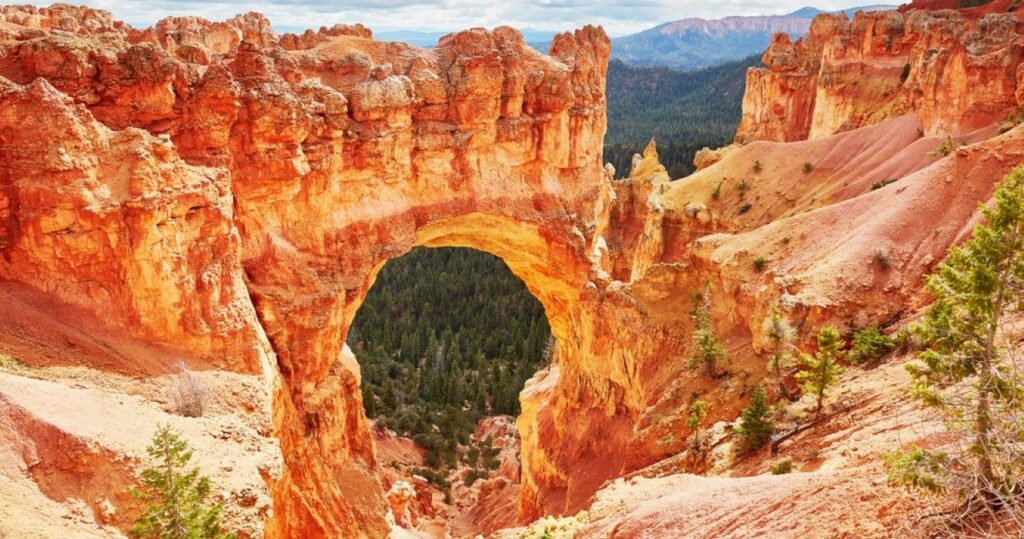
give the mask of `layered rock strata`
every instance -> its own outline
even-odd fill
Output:
[[[530,49],[515,29],[473,30],[447,36],[433,50],[373,41],[366,31],[335,28],[278,42],[264,17],[251,13],[219,24],[196,18],[170,18],[139,32],[98,11],[55,4],[49,8],[3,8],[0,107],[3,260],[0,275],[97,314],[140,339],[179,351],[199,366],[264,374],[275,396],[274,421],[286,463],[281,477],[271,479],[276,511],[267,533],[283,536],[381,536],[386,508],[360,395],[358,365],[342,356],[346,330],[381,265],[417,245],[467,245],[499,254],[541,300],[561,341],[572,343],[590,265],[594,207],[608,181],[600,163],[604,128],[604,73],[610,44],[601,29],[587,28],[555,38],[548,56]],[[581,367],[580,377],[600,378]]]
[[[592,26],[556,37],[547,56],[531,50],[515,29],[471,30],[443,37],[433,50],[375,41],[363,27],[339,27],[279,38],[256,13],[217,23],[195,18],[171,18],[140,32],[103,12],[55,4],[50,8],[5,7],[0,12],[0,279],[91,317],[117,339],[95,336],[94,348],[115,350],[120,360],[101,364],[85,353],[64,360],[141,377],[166,375],[175,357],[198,369],[256,374],[273,403],[268,420],[279,443],[284,465],[264,477],[273,501],[264,530],[271,537],[382,537],[388,508],[362,403],[357,361],[343,345],[350,324],[382,264],[416,246],[466,246],[500,255],[543,305],[558,343],[552,367],[536,375],[522,392],[519,519],[576,512],[608,480],[679,451],[687,433],[683,412],[694,394],[711,403],[708,421],[731,420],[766,374],[761,323],[780,304],[806,336],[827,322],[849,328],[892,321],[925,302],[919,282],[950,245],[962,239],[996,180],[1024,157],[1021,128],[972,146],[942,148],[947,132],[970,144],[993,135],[1015,102],[1020,49],[1015,15],[914,11],[816,19],[805,42],[777,38],[766,56],[767,70],[751,72],[740,139],[811,140],[794,143],[757,141],[715,154],[691,177],[672,183],[651,145],[622,181],[601,166],[607,36]],[[692,295],[704,289],[712,295],[715,325],[730,355],[723,379],[689,369]],[[875,264],[880,249],[890,262]]]
[[[749,69],[742,118],[736,137],[737,141],[765,140],[786,141],[822,138],[843,131],[871,125],[908,112],[917,112],[927,135],[958,135],[1002,121],[1023,105],[1018,98],[1018,68],[1024,60],[1024,26],[1019,15],[989,6],[982,10],[931,10],[912,5],[901,11],[858,12],[851,21],[845,14],[816,16],[807,35],[794,43],[785,33],[776,35],[762,59],[764,67]]]

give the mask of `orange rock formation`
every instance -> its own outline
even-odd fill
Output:
[[[57,5],[0,8],[0,275],[16,305],[50,305],[37,315],[78,312],[93,341],[74,354],[46,354],[45,333],[0,320],[0,342],[36,365],[62,362],[139,376],[166,374],[171,357],[185,358],[196,368],[256,375],[273,401],[267,420],[284,456],[281,470],[260,471],[274,501],[264,527],[269,537],[382,537],[388,506],[360,396],[358,364],[343,344],[350,323],[382,264],[416,246],[468,246],[499,255],[542,302],[558,342],[554,364],[527,383],[517,424],[522,444],[518,513],[521,520],[584,509],[604,482],[679,452],[690,394],[711,401],[709,421],[731,420],[765,374],[761,323],[779,302],[807,335],[826,322],[850,328],[894,319],[922,303],[919,279],[963,236],[998,178],[1024,158],[1024,130],[1017,128],[992,139],[1008,111],[1017,107],[1020,25],[1013,14],[914,11],[817,18],[803,42],[777,37],[765,57],[767,69],[750,71],[739,140],[768,139],[705,155],[699,173],[672,183],[651,145],[625,180],[614,181],[601,165],[608,38],[592,26],[556,37],[547,56],[530,49],[515,29],[471,30],[444,37],[433,50],[375,41],[364,27],[339,27],[276,37],[265,18],[251,13],[219,24],[196,18],[170,18],[145,31],[135,30],[100,11]],[[714,319],[729,351],[731,376],[724,382],[688,370],[691,294],[707,286],[713,297]],[[930,156],[948,134],[973,145]],[[881,248],[891,262],[884,268],[872,263]],[[771,260],[762,272],[751,263],[758,255]],[[409,504],[408,492],[393,499],[392,509]],[[872,182],[900,180],[874,192]]]
[[[1018,14],[1005,12],[1007,5],[961,10],[918,9],[913,4],[900,11],[859,12],[851,22],[845,14],[816,16],[806,37],[794,43],[784,34],[777,34],[762,59],[765,67],[749,69],[741,123],[736,134],[737,141],[765,140],[788,141],[819,138],[879,122],[911,111],[919,113],[926,134],[961,134],[1000,121],[1023,104],[1017,97],[1017,69],[1024,57],[1024,24]]]
[[[544,303],[557,334],[570,343],[589,269],[595,206],[608,181],[600,163],[604,129],[604,75],[610,42],[598,28],[557,36],[547,57],[527,47],[515,29],[473,30],[447,36],[433,50],[373,41],[367,32],[330,29],[306,39],[286,37],[281,48],[264,18],[252,13],[219,24],[196,18],[172,18],[138,32],[98,11],[55,4],[49,8],[3,8],[0,107],[3,256],[0,275],[106,318],[108,324],[217,368],[262,373],[275,389],[274,420],[286,464],[282,477],[271,479],[276,511],[267,532],[283,536],[379,536],[384,533],[385,496],[376,477],[374,452],[358,389],[358,368],[341,356],[346,330],[382,263],[418,245],[468,245],[501,255]]]

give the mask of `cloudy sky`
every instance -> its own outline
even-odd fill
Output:
[[[269,0],[262,2],[242,0],[66,0],[112,11],[117,17],[137,26],[147,26],[164,16],[192,14],[212,19],[222,19],[247,11],[259,11],[268,16],[276,28],[290,30],[339,23],[363,23],[377,31],[412,30],[455,30],[478,26],[489,27],[504,25],[541,30],[566,30],[589,23],[601,24],[613,36],[629,34],[667,21],[690,17],[717,18],[734,15],[782,14],[809,5],[825,10],[830,10],[868,4],[870,0],[612,0]],[[32,0],[33,4],[44,5],[51,3]]]

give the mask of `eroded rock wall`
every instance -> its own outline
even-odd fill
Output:
[[[608,38],[592,26],[556,37],[547,56],[529,48],[515,29],[471,30],[446,36],[431,50],[375,41],[364,27],[344,27],[275,38],[265,18],[252,13],[221,23],[178,17],[139,32],[98,11],[59,5],[49,8],[13,7],[0,10],[0,277],[103,318],[105,323],[192,359],[197,366],[263,374],[285,465],[266,477],[274,501],[267,536],[378,537],[385,535],[387,506],[359,388],[358,365],[343,347],[348,328],[382,264],[416,246],[466,246],[498,254],[542,302],[558,344],[553,368],[539,373],[521,393],[522,477],[518,509],[521,520],[582,509],[605,481],[679,451],[686,434],[684,412],[694,394],[711,401],[710,420],[732,420],[766,372],[760,326],[774,305],[782,304],[807,336],[826,322],[850,328],[890,320],[920,301],[920,278],[964,231],[995,181],[1020,159],[1020,128],[988,145],[930,157],[945,132],[991,128],[1016,104],[1017,23],[1014,15],[914,11],[816,19],[805,41],[774,40],[763,71],[751,71],[739,138],[804,142],[755,142],[724,151],[692,177],[672,183],[651,144],[626,179],[616,180],[601,165]],[[709,378],[689,368],[692,295],[701,289],[712,293],[715,324],[730,355],[724,378]],[[870,265],[879,245],[893,258],[891,269]],[[167,365],[140,362],[137,372],[163,374]],[[871,182],[903,179],[873,195]],[[947,177],[970,184],[937,185]]]
[[[548,56],[530,49],[515,29],[472,30],[446,37],[433,50],[373,41],[367,31],[332,28],[304,38],[288,37],[282,49],[264,17],[251,13],[219,24],[197,18],[170,18],[139,32],[98,11],[59,5],[48,8],[4,8],[0,65],[3,156],[3,255],[0,274],[97,313],[135,335],[200,358],[217,368],[264,373],[275,399],[274,420],[286,464],[280,477],[270,478],[276,506],[267,533],[282,536],[383,536],[386,507],[358,385],[358,367],[341,356],[347,328],[381,265],[417,245],[466,245],[501,255],[543,303],[557,335],[569,343],[581,312],[595,222],[593,210],[608,181],[600,162],[604,129],[604,77],[610,42],[599,28],[556,36]],[[598,379],[602,374],[581,369],[581,376]]]
[[[851,21],[844,14],[816,16],[808,35],[794,43],[785,35],[776,35],[763,58],[764,67],[749,69],[742,118],[736,137],[737,141],[765,140],[786,141],[823,138],[839,132],[874,124],[908,112],[917,112],[927,135],[960,135],[1004,119],[1021,105],[1016,95],[1018,67],[1024,59],[1023,25],[1019,14],[1000,9],[934,10],[911,7],[898,11],[859,12]]]

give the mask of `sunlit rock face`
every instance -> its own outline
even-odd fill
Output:
[[[145,31],[131,28],[99,10],[56,6],[0,8],[0,276],[89,313],[138,339],[222,370],[260,374],[273,398],[272,422],[285,465],[264,477],[274,500],[264,528],[270,537],[382,537],[389,510],[359,389],[358,364],[342,344],[355,314],[382,265],[416,246],[468,246],[500,256],[543,304],[557,342],[553,366],[535,375],[522,392],[519,518],[571,513],[585,506],[605,481],[678,452],[687,435],[684,412],[694,394],[711,403],[708,421],[732,420],[766,374],[761,325],[776,304],[784,307],[805,336],[827,322],[849,329],[888,320],[922,304],[920,279],[965,231],[996,179],[1024,157],[1023,128],[941,158],[929,155],[946,133],[995,126],[1017,102],[1018,24],[1011,15],[912,11],[816,19],[804,42],[777,37],[764,58],[768,69],[750,72],[739,139],[814,140],[790,143],[757,142],[703,155],[701,171],[672,183],[651,144],[624,179],[616,180],[600,164],[605,126],[604,79],[610,45],[602,30],[590,27],[556,37],[547,56],[529,48],[515,29],[471,30],[446,36],[432,50],[375,41],[363,26],[340,26],[276,37],[264,17],[252,13],[218,23],[196,18],[170,18]],[[692,295],[710,290],[716,327],[729,353],[728,376],[715,380],[689,368]],[[871,264],[880,247],[891,257],[891,268]],[[875,192],[871,182],[892,178],[900,182]],[[758,255],[768,258],[768,268],[754,269]]]
[[[898,11],[859,12],[851,21],[844,15],[818,15],[806,37],[794,43],[785,35],[776,35],[763,58],[764,67],[749,70],[741,123],[736,134],[737,141],[765,140],[788,141],[823,138],[836,133],[870,125],[913,111],[919,115],[926,135],[960,135],[1001,120],[1021,105],[1017,97],[1017,69],[1024,57],[1024,38],[1020,16],[993,9],[935,10],[921,2]]]
[[[386,509],[353,362],[342,359],[343,337],[382,263],[418,245],[465,245],[500,255],[543,303],[561,342],[577,342],[593,248],[597,201],[610,191],[600,160],[604,127],[604,78],[610,42],[599,28],[557,36],[547,56],[530,49],[515,29],[473,30],[447,36],[433,50],[373,41],[365,28],[334,28],[277,41],[264,17],[251,13],[219,24],[196,18],[168,18],[149,30],[137,31],[96,10],[56,6],[49,8],[3,8],[0,129],[3,142],[0,274],[104,315],[137,336],[204,357],[221,368],[265,373],[276,392],[274,419],[286,464],[282,478],[272,479],[276,510],[267,532],[284,536],[382,536]],[[581,366],[577,377],[601,377]],[[543,443],[560,444],[557,433]]]

